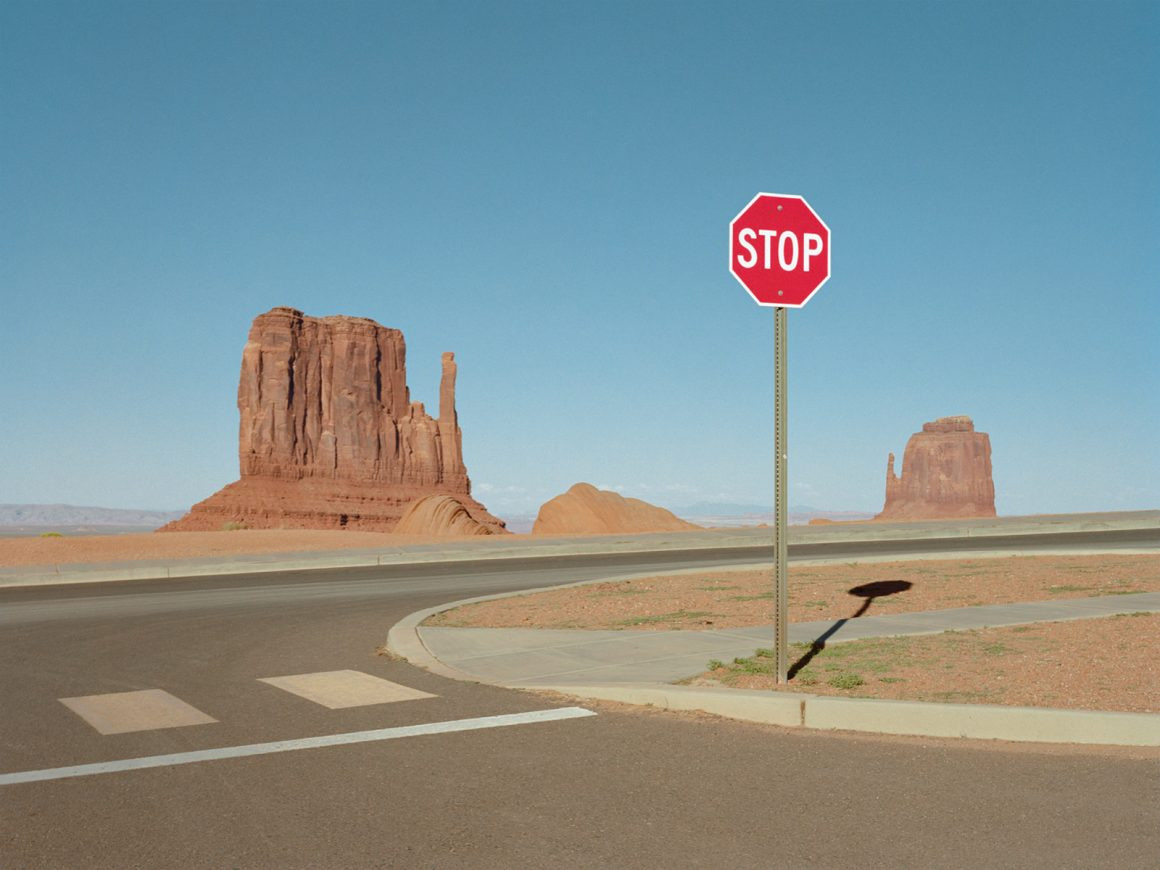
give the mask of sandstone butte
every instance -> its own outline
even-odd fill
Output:
[[[186,516],[163,527],[161,531],[221,530],[228,522],[251,528],[283,528],[393,530],[410,503],[432,494],[452,495],[473,521],[495,533],[505,533],[504,524],[470,496],[470,483],[462,456],[462,436],[455,408],[456,365],[452,353],[443,353],[439,416],[433,419],[420,402],[412,402],[406,381],[405,345],[402,333],[365,318],[341,316],[315,318],[289,307],[278,307],[254,319],[243,353],[237,403],[240,415],[239,446],[240,479],[194,506]]]
[[[634,498],[626,498],[614,492],[599,489],[587,483],[577,483],[565,493],[550,500],[541,506],[532,530],[532,535],[553,535],[648,532],[696,530],[702,527],[681,520],[669,511]]]
[[[990,441],[987,433],[975,432],[972,420],[966,416],[949,416],[923,424],[922,431],[911,435],[904,452],[901,478],[894,473],[894,453],[889,454],[886,475],[886,493],[883,511],[874,520],[911,520],[986,517],[996,517]]]

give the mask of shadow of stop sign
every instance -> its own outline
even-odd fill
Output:
[[[760,305],[797,308],[803,306],[830,277],[830,230],[801,196],[760,193],[730,222],[729,270]]]

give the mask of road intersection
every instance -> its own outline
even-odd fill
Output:
[[[1103,866],[1146,867],[1160,850],[1155,794],[1160,780],[1156,760],[1135,750],[1026,750],[1018,747],[814,734],[722,720],[643,712],[598,703],[584,706],[596,714],[486,728],[441,725],[577,708],[572,700],[448,679],[381,653],[388,628],[409,614],[459,598],[632,571],[706,565],[688,554],[626,559],[553,557],[514,565],[385,567],[0,590],[0,773],[6,774],[306,741],[300,748],[0,786],[0,853],[5,867],[656,866]],[[60,700],[161,691],[215,721],[180,726],[104,733]],[[317,700],[352,689],[350,674],[363,690],[413,689],[411,699],[344,706]],[[288,677],[315,677],[314,699],[277,683]],[[325,743],[339,735],[393,731],[398,738]]]

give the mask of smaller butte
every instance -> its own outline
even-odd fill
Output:
[[[996,516],[990,442],[987,433],[975,431],[973,422],[969,416],[949,416],[923,424],[922,431],[911,435],[904,452],[901,477],[894,473],[894,453],[888,455],[885,505],[874,520],[912,520],[982,518]]]

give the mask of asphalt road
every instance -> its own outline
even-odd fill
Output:
[[[592,706],[596,716],[0,786],[0,867],[649,867],[668,866],[803,867],[1153,867],[1160,850],[1160,761],[1143,751],[1068,750],[802,733],[704,718]],[[0,590],[0,774],[557,708],[572,701],[446,680],[376,653],[390,625],[408,613],[455,598],[619,573],[722,563],[722,553],[701,552],[452,564]],[[57,699],[161,689],[217,721],[183,727],[103,735]],[[354,670],[435,696],[334,710],[264,682],[263,678]],[[764,548],[731,556],[751,563]]]

